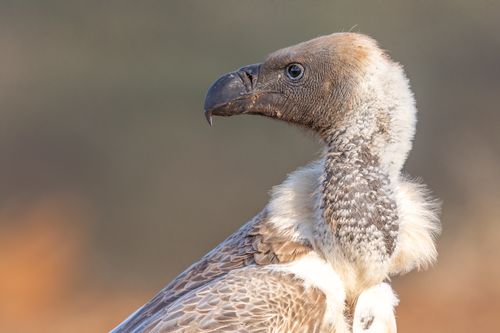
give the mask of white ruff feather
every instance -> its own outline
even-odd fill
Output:
[[[322,170],[322,161],[316,161],[304,167],[298,169],[289,175],[287,179],[281,184],[273,188],[270,201],[267,206],[270,220],[279,231],[291,233],[291,237],[295,239],[307,239],[314,245],[313,229],[316,217],[315,213],[316,203]]]
[[[397,330],[394,312],[394,307],[398,304],[398,300],[396,296],[389,285],[385,283],[382,283],[366,290],[359,296],[354,314],[353,323],[353,333],[396,333]]]
[[[336,333],[345,333],[349,332],[349,327],[345,321],[344,312],[346,295],[344,285],[338,275],[333,269],[331,265],[314,253],[311,253],[303,257],[288,264],[272,265],[269,268],[290,273],[303,280],[306,288],[310,287],[314,287],[322,291],[326,298],[326,304],[325,315],[323,321],[323,330],[328,331],[334,327]]]
[[[414,269],[425,269],[430,265],[434,263],[437,258],[437,252],[435,244],[435,240],[440,231],[440,224],[437,212],[439,204],[435,200],[431,199],[427,189],[424,185],[405,180],[403,180],[397,183],[395,192],[400,220],[400,230],[396,247],[391,263],[390,271],[390,275],[406,273]]]
[[[392,275],[409,272],[414,269],[425,268],[434,262],[437,256],[435,244],[435,239],[440,230],[440,226],[436,211],[436,203],[430,199],[424,186],[401,178],[395,182],[395,193],[399,219],[399,234],[395,251],[392,257],[389,270],[386,275]],[[282,184],[274,188],[268,205],[270,221],[279,230],[285,233],[292,233],[292,237],[296,239],[306,239],[316,246],[313,235],[314,229],[314,222],[317,218],[316,211],[316,194],[322,169],[322,161],[317,161],[290,174]],[[322,249],[318,248],[317,251],[321,253]]]

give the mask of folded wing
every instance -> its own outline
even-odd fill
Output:
[[[186,294],[155,315],[150,322],[144,329],[145,332],[289,332],[320,332],[326,308],[326,298],[322,291],[312,286],[305,286],[302,280],[289,273],[272,269],[272,267],[251,266],[230,272],[226,275]]]

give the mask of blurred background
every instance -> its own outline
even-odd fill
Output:
[[[401,300],[397,313],[400,332],[473,332],[498,330],[500,307],[500,127],[500,3],[496,1],[284,1],[201,1],[0,1],[0,332],[106,332],[149,299],[171,279],[259,211],[267,202],[269,189],[283,180],[287,173],[317,157],[318,146],[305,134],[284,124],[259,117],[216,118],[211,129],[201,113],[206,89],[220,74],[263,59],[268,52],[320,35],[349,30],[373,35],[405,67],[418,101],[419,121],[414,148],[405,168],[410,175],[420,177],[442,201],[443,233],[439,241],[439,264],[432,269],[393,279]]]

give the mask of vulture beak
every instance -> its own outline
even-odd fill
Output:
[[[259,113],[255,109],[258,105],[258,99],[261,94],[257,91],[256,86],[261,64],[254,64],[239,69],[239,70],[225,74],[213,83],[209,89],[205,98],[204,109],[205,116],[209,124],[212,125],[212,116],[229,116],[246,113]]]

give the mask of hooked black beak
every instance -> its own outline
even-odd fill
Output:
[[[209,124],[212,125],[212,115],[223,116],[230,116],[238,114],[247,113],[254,106],[256,98],[256,85],[260,68],[260,64],[254,64],[242,68],[238,70],[224,75],[214,82],[208,91],[205,99],[204,110],[205,116]]]

